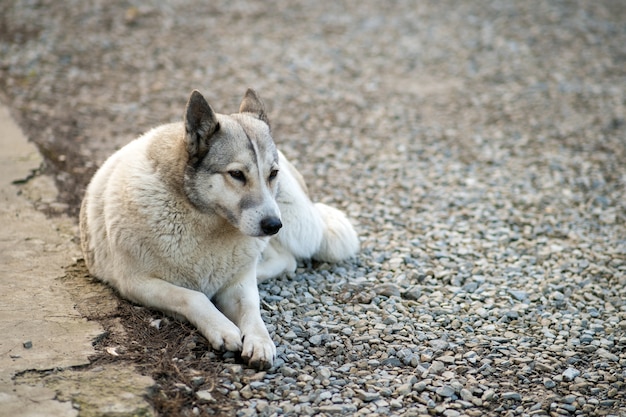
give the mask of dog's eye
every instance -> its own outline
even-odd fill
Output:
[[[231,170],[233,171],[228,171],[228,173],[232,178],[236,180],[244,183],[246,182],[246,178],[244,173],[242,171],[238,170]]]
[[[279,170],[275,169],[271,171],[269,177],[269,181],[271,181],[275,179],[277,177],[278,171]]]

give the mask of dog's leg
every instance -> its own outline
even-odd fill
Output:
[[[214,297],[217,307],[238,326],[241,331],[243,340],[242,357],[249,365],[261,369],[267,369],[272,366],[276,352],[276,347],[269,334],[260,314],[260,302],[256,278],[256,265],[254,265],[244,273],[238,281],[222,290]]]
[[[242,351],[242,338],[240,329],[222,313],[217,308],[203,293],[178,286],[157,278],[144,277],[140,278],[134,277],[127,280],[122,292],[123,296],[143,305],[183,317],[196,327],[209,342],[215,350]]]
[[[277,239],[272,239],[263,252],[262,257],[257,266],[257,282],[260,283],[270,278],[279,276],[285,273],[289,274],[295,272],[297,265],[296,259],[292,253],[284,248]]]

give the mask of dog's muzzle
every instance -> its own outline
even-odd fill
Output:
[[[282,226],[281,220],[277,217],[267,217],[261,220],[260,225],[262,232],[266,235],[274,235],[279,231]]]

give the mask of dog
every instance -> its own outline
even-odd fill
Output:
[[[79,224],[82,250],[90,274],[114,287],[121,296],[134,302],[187,320],[197,328],[214,349],[239,352],[250,367],[270,369],[276,356],[276,348],[261,317],[257,282],[296,271],[298,260],[313,259],[334,263],[353,257],[359,251],[359,240],[354,228],[344,213],[322,203],[312,203],[302,176],[275,146],[264,105],[254,90],[247,89],[237,114],[216,114],[200,92],[194,89],[187,103],[182,122],[158,126],[129,143],[111,156],[94,175],[87,188],[81,207]]]

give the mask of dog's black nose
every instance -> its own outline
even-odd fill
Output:
[[[262,232],[266,235],[273,235],[277,233],[282,226],[282,223],[279,218],[275,217],[265,217],[260,223],[261,228]]]

